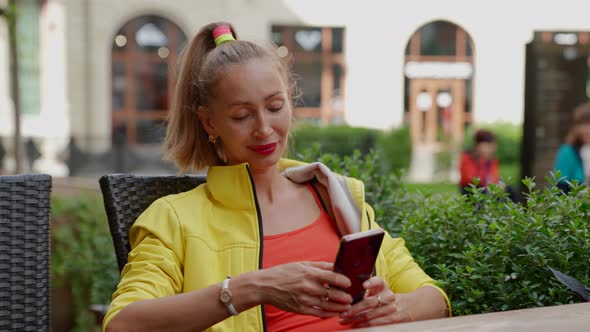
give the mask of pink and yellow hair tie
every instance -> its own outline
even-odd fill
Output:
[[[236,40],[235,39],[231,31],[230,27],[226,25],[223,25],[218,27],[213,30],[213,35],[214,41],[216,45],[217,46],[225,42],[232,41]]]

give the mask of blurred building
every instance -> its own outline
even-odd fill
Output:
[[[417,2],[312,0],[174,0],[17,0],[19,16],[17,27],[23,135],[38,148],[40,156],[31,164],[34,170],[60,175],[115,171],[166,169],[170,165],[158,163],[163,126],[173,89],[177,58],[185,43],[202,25],[219,19],[235,23],[241,38],[262,41],[272,40],[295,58],[294,69],[299,76],[303,99],[296,112],[298,118],[322,124],[345,124],[383,129],[410,124],[415,153],[414,177],[428,180],[431,154],[442,141],[462,142],[464,128],[471,123],[502,121],[522,123],[524,111],[525,45],[531,41],[535,31],[548,31],[552,43],[588,44],[590,3],[584,0],[540,1],[478,1],[458,0],[450,2],[427,0]],[[10,85],[7,25],[3,19],[0,23],[0,134],[7,152],[5,167],[10,168],[13,115]],[[6,6],[8,0],[0,0],[0,7]]]

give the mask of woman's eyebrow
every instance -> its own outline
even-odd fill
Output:
[[[230,107],[237,106],[248,105],[252,104],[252,103],[248,101],[244,101],[238,100],[228,103],[227,106]],[[282,91],[279,90],[279,91],[274,92],[265,97],[264,100],[267,100],[277,96],[278,95],[282,94]]]
[[[278,95],[282,94],[282,91],[279,90],[279,91],[274,92],[268,95],[265,99],[266,100],[267,100]]]

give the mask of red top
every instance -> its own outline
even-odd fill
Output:
[[[301,228],[285,233],[274,235],[264,236],[262,268],[267,268],[282,264],[301,261],[319,261],[334,262],[338,250],[340,239],[334,223],[323,208],[313,188],[308,183],[308,187],[312,192],[321,211],[319,217],[312,223]],[[271,305],[265,305],[265,315],[268,332],[287,331],[330,331],[348,329],[348,326],[339,325],[339,316],[324,319],[309,315],[301,315],[281,310]]]
[[[460,181],[460,187],[466,187],[473,182],[474,178],[478,177],[480,180],[478,187],[484,187],[491,183],[499,183],[499,167],[497,159],[487,160],[475,160],[473,155],[468,152],[463,152],[461,156],[460,169],[461,178]]]

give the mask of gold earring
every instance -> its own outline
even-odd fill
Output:
[[[208,137],[209,142],[212,142],[210,143],[215,144],[217,140],[217,137],[214,135],[210,134]]]

